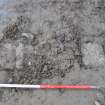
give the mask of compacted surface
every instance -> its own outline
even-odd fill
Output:
[[[84,84],[100,86],[105,86],[105,0],[20,0],[0,0],[0,83],[17,84],[68,84],[75,85]],[[8,89],[0,88],[0,105],[105,105],[105,89],[86,91],[58,89],[53,90],[29,89]]]

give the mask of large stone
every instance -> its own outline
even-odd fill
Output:
[[[2,44],[0,47],[0,65],[1,67],[7,69],[5,68],[13,69],[15,66],[15,59],[16,55],[15,50],[15,46],[11,43],[4,43],[6,44]]]
[[[93,42],[94,43],[92,43],[88,42],[90,43],[85,43],[84,42],[82,51],[83,55],[83,59],[84,65],[89,66],[90,66],[94,67],[92,66],[96,67],[102,65],[104,65],[105,61],[105,57],[103,53],[103,49],[102,49],[101,45],[98,44]]]

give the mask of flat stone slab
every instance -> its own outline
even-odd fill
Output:
[[[0,46],[0,65],[1,67],[7,69],[5,68],[9,68],[12,69],[15,65],[15,59],[16,55],[15,50],[15,46],[11,43],[6,43]]]
[[[105,57],[103,53],[103,49],[102,49],[101,45],[98,44],[93,42],[94,43],[88,42],[90,43],[85,43],[84,42],[82,51],[83,55],[83,61],[85,66],[89,66],[96,67],[102,65],[104,65],[105,61]]]

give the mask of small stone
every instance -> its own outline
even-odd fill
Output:
[[[13,82],[12,78],[9,78],[8,81],[8,83],[12,83]]]
[[[0,32],[0,41],[3,37],[3,33]]]
[[[28,62],[28,65],[31,65],[31,62]]]
[[[33,34],[29,33],[22,33],[22,37],[23,36],[29,39],[30,40],[32,40],[34,36]]]
[[[100,103],[96,101],[95,100],[95,105],[100,105]]]

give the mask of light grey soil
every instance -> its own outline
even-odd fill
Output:
[[[105,0],[0,0],[0,83],[7,83],[30,84],[71,84],[75,85],[80,84],[86,84],[100,86],[105,86]],[[56,90],[32,90],[10,89],[0,89],[0,105],[105,105],[105,91],[89,91],[67,90],[60,89]]]

